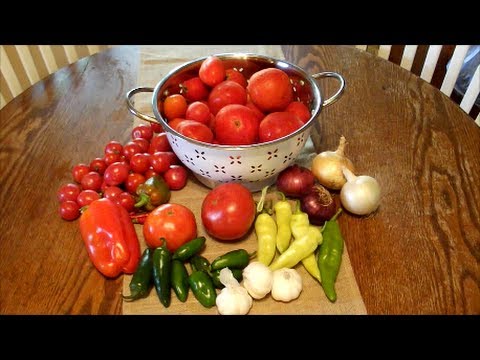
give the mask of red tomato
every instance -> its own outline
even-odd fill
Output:
[[[171,158],[170,152],[156,152],[150,156],[150,164],[154,171],[159,174],[162,174],[168,170],[173,163],[172,160],[172,156]]]
[[[239,71],[235,68],[231,68],[226,70],[226,79],[229,80],[236,82],[240,85],[245,88],[247,87],[247,81],[244,75]]]
[[[99,173],[101,175],[103,175],[107,166],[104,159],[102,158],[95,158],[95,159],[91,161],[91,162],[89,167],[91,172],[92,171]]]
[[[260,110],[251,100],[247,100],[246,106],[252,110],[255,114],[259,122],[265,117],[265,114],[262,112]]]
[[[302,121],[294,114],[289,112],[275,112],[267,115],[261,122],[259,128],[259,142],[265,142],[275,140],[290,134],[304,125]]]
[[[227,145],[246,145],[256,143],[258,136],[259,122],[254,112],[244,105],[233,104],[223,107],[216,116],[215,123],[215,135],[220,144]]]
[[[168,122],[168,125],[173,129],[177,131],[178,131],[178,124],[187,119],[181,118],[176,118]]]
[[[187,107],[185,118],[189,120],[194,120],[202,123],[208,125],[211,113],[209,108],[206,104],[202,102],[197,101],[192,103]]]
[[[142,174],[136,173],[130,173],[127,178],[126,182],[125,183],[125,187],[128,192],[132,194],[135,194],[138,186],[146,181],[146,179]]]
[[[150,145],[150,141],[143,138],[136,138],[131,141],[133,142],[140,146],[142,154],[143,153],[147,153]]]
[[[122,192],[112,200],[119,205],[126,209],[129,213],[135,209],[134,204],[135,206],[135,200],[133,196],[130,193],[126,192]]]
[[[171,165],[169,169],[163,174],[163,178],[171,190],[179,190],[183,188],[186,184],[188,179],[188,172],[184,166],[176,165]]]
[[[76,201],[66,200],[68,201],[61,202],[59,208],[59,213],[62,219],[70,221],[77,219],[80,215],[80,208]]]
[[[208,97],[209,91],[206,85],[202,81],[199,77],[194,77],[185,81],[180,85],[182,89],[182,93],[188,101],[193,102],[203,100]]]
[[[148,140],[149,142],[153,136],[153,131],[152,127],[146,124],[141,124],[133,128],[131,135],[133,140],[134,139],[141,138]]]
[[[164,130],[161,124],[157,123],[150,123],[150,127],[151,127],[154,133],[160,133],[164,132]]]
[[[132,156],[130,160],[130,169],[136,173],[143,174],[150,168],[150,160],[151,154],[147,153],[137,153]]]
[[[89,190],[100,191],[103,180],[103,178],[99,173],[92,171],[83,176],[81,183],[83,191],[84,190]]]
[[[143,152],[142,151],[142,149],[140,145],[132,141],[130,141],[126,143],[123,148],[123,154],[128,161],[130,161],[131,157],[135,154]]]
[[[73,178],[77,183],[81,183],[81,181],[84,175],[91,171],[89,166],[85,164],[81,163],[76,165],[75,165],[72,170],[72,174]]]
[[[247,89],[253,103],[263,112],[274,112],[283,111],[293,99],[293,90],[288,75],[282,70],[274,68],[266,68],[255,73],[250,77]]]
[[[62,185],[57,192],[57,198],[59,202],[70,201],[76,201],[77,198],[81,191],[81,189],[79,185],[71,183],[67,183],[67,184]]]
[[[239,239],[248,233],[255,219],[256,210],[255,206],[255,202],[251,193],[245,186],[237,183],[227,183],[219,185],[209,192],[203,201],[201,211],[202,222],[206,230],[209,234],[217,239],[225,241],[231,241]]]
[[[82,207],[89,205],[92,202],[96,200],[100,199],[100,195],[95,191],[91,190],[84,190],[79,193],[79,194],[76,201],[79,206]]]
[[[312,115],[309,110],[307,106],[303,103],[299,101],[294,101],[289,104],[285,110],[286,112],[290,112],[293,113],[298,116],[298,117],[304,124],[308,122]]]
[[[172,150],[169,142],[166,133],[161,133],[157,135],[156,135],[151,139],[148,151],[151,155],[152,154],[159,151],[170,151]]]
[[[236,104],[245,105],[247,100],[247,94],[246,90],[242,86],[237,83],[232,81],[226,80],[213,88],[209,95],[208,102],[209,107],[212,114],[216,115],[221,108],[227,105],[232,104]]]
[[[129,171],[131,167],[125,163],[121,162],[116,162],[108,166],[104,174],[104,181],[107,186],[114,186],[119,185],[125,182],[128,176]]]
[[[172,253],[179,247],[197,236],[197,229],[195,217],[192,211],[183,205],[172,203],[167,203],[161,205],[148,214],[143,227],[143,233],[147,246],[154,248],[163,245],[162,238],[166,241],[167,247]]]
[[[225,70],[224,64],[218,57],[214,56],[210,56],[204,60],[201,65],[199,71],[199,76],[202,81],[208,86],[213,87],[220,83],[224,80],[226,75]]]
[[[116,162],[122,162],[125,160],[125,156],[123,154],[115,153],[108,153],[104,155],[104,160],[107,166],[107,167],[112,164]]]
[[[117,154],[122,154],[123,150],[123,147],[121,143],[117,141],[113,140],[105,145],[104,154],[114,153]]]
[[[159,174],[152,169],[154,168],[151,168],[147,170],[144,175],[146,179],[148,179],[154,176],[163,176]]]
[[[178,117],[184,117],[187,107],[187,102],[185,98],[180,94],[174,94],[169,96],[164,100],[163,107],[163,112],[165,116],[168,120],[171,120]]]
[[[108,199],[112,200],[121,193],[124,191],[120,188],[116,186],[107,186],[103,192],[103,197],[108,198]]]
[[[177,131],[185,136],[195,140],[210,143],[213,141],[214,136],[210,128],[204,124],[198,122],[193,120],[185,120],[180,122],[177,127]]]

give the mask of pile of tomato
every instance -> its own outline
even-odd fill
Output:
[[[186,185],[188,178],[188,171],[180,162],[172,150],[165,133],[159,124],[142,124],[133,128],[130,141],[123,145],[115,140],[108,142],[104,148],[104,154],[92,160],[88,163],[80,163],[75,165],[72,170],[73,182],[62,185],[57,192],[57,198],[59,202],[59,215],[66,220],[75,220],[80,216],[81,208],[100,198],[105,197],[124,207],[130,213],[136,213],[135,204],[137,200],[137,187],[153,176],[160,176],[168,186],[168,190],[180,190]]]
[[[215,56],[210,56],[201,63],[197,76],[192,77],[182,82],[179,87],[179,93],[171,94],[164,99],[159,100],[159,108],[170,127],[187,137],[203,142],[224,145],[247,145],[271,141],[288,135],[303,126],[312,117],[309,109],[303,102],[294,100],[294,89],[288,74],[279,68],[268,68],[255,72],[247,79],[241,70],[234,68],[226,68],[222,60]]]

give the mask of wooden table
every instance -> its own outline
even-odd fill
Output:
[[[480,314],[480,128],[458,106],[432,86],[400,67],[349,46],[283,46],[285,57],[312,74],[322,70],[335,71],[345,76],[347,87],[342,99],[335,105],[322,110],[322,120],[317,127],[321,134],[317,144],[321,150],[334,149],[341,134],[349,140],[347,154],[356,165],[358,172],[376,177],[382,188],[383,196],[380,210],[371,218],[343,217],[344,235],[357,282],[369,314]],[[82,243],[77,222],[62,221],[57,213],[56,193],[60,185],[71,181],[71,169],[76,164],[101,155],[105,144],[113,138],[124,143],[129,140],[133,119],[125,105],[125,92],[137,85],[138,47],[118,47],[85,59],[52,75],[26,91],[1,110],[0,147],[0,314],[120,314],[122,278],[107,281],[92,266]],[[337,88],[333,80],[320,83],[324,95]]]

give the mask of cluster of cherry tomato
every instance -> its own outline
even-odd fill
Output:
[[[270,141],[283,137],[293,132],[305,124],[311,117],[311,113],[308,107],[301,101],[294,101],[294,85],[286,72],[277,68],[268,68],[255,72],[247,79],[241,70],[234,68],[226,69],[222,60],[215,56],[210,56],[201,63],[198,75],[188,79],[179,84],[179,93],[171,94],[164,99],[159,100],[159,107],[169,126],[185,136],[203,142],[225,145],[246,145]]]
[[[137,187],[151,177],[157,175],[162,176],[170,190],[180,190],[186,185],[188,178],[188,171],[180,162],[172,150],[165,133],[159,124],[141,124],[132,129],[132,140],[123,145],[119,141],[112,140],[106,144],[103,156],[93,159],[89,164],[81,163],[74,166],[72,170],[72,177],[75,182],[64,184],[57,190],[57,198],[59,202],[59,215],[66,220],[75,220],[80,216],[81,208],[102,197],[108,198],[119,204],[131,213],[135,211],[136,193]]]

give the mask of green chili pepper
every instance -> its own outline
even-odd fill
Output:
[[[306,234],[299,238],[294,240],[287,250],[278,257],[269,267],[273,271],[282,268],[292,268],[303,259],[311,254],[315,251],[317,247],[322,238],[321,230],[318,227],[310,225]]]
[[[189,287],[188,276],[189,276],[186,268],[183,262],[175,259],[176,260],[172,260],[171,283],[172,288],[174,291],[177,297],[181,302],[185,302],[188,296]]]
[[[122,296],[124,300],[128,301],[132,301],[146,296],[152,282],[153,254],[152,250],[150,248],[146,248],[143,253],[141,257],[138,265],[136,270],[131,279],[129,286],[131,292],[130,296]]]
[[[203,271],[194,271],[189,277],[189,284],[195,297],[204,307],[209,308],[216,304],[216,291],[213,284],[211,277],[207,273]]]
[[[322,286],[327,297],[331,302],[335,302],[337,297],[335,289],[335,282],[340,268],[344,246],[344,241],[336,218],[341,211],[340,208],[336,215],[330,220],[325,223],[323,231],[323,242],[319,249],[318,264],[322,281]]]
[[[169,307],[171,299],[171,254],[166,245],[165,239],[161,239],[163,240],[163,246],[155,248],[153,255],[153,275],[155,288],[160,301],[165,307]]]
[[[290,203],[286,200],[285,196],[282,192],[278,192],[282,198],[282,200],[277,202],[274,206],[275,216],[277,227],[276,247],[280,253],[283,253],[288,247],[290,243],[292,234],[290,225],[292,217],[292,211]]]
[[[245,249],[238,249],[226,253],[218,257],[212,262],[210,266],[211,270],[219,270],[223,268],[227,267],[231,269],[242,269],[246,267],[249,263],[250,257],[254,254],[250,255]]]
[[[220,275],[220,271],[222,270],[216,270],[210,273],[211,277],[213,283],[216,288],[220,289],[224,288],[224,286],[221,282],[219,277]],[[243,278],[243,269],[229,269],[231,270],[234,277],[238,282],[241,282]]]
[[[145,183],[141,184],[137,187],[136,193],[138,196],[138,200],[134,207],[139,208],[144,207],[148,211],[152,211],[158,206],[162,204],[167,203],[170,199],[171,193],[169,188],[167,184],[162,177],[158,176],[152,176],[145,181]]]
[[[182,261],[186,261],[187,260],[192,256],[199,252],[202,248],[205,243],[206,239],[203,235],[194,239],[184,244],[177,249],[174,253],[172,259],[177,259]]]
[[[192,265],[192,269],[195,271],[202,271],[208,273],[210,272],[210,264],[209,260],[204,257],[200,255],[196,254],[190,258],[190,264]]]

